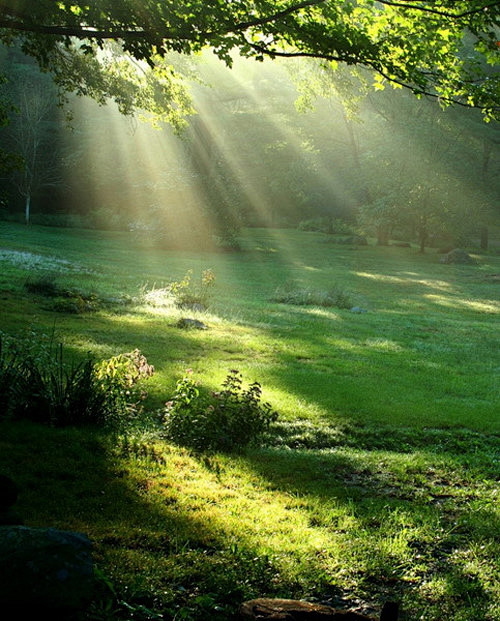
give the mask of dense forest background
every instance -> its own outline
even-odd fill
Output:
[[[0,185],[1,217],[40,224],[126,230],[143,233],[165,247],[196,245],[236,246],[239,226],[298,227],[340,234],[374,236],[381,245],[393,238],[425,246],[450,247],[473,244],[488,247],[488,227],[498,219],[500,188],[500,127],[497,121],[486,123],[479,111],[459,107],[442,109],[438,102],[388,87],[373,90],[373,76],[365,70],[331,69],[309,59],[256,62],[237,58],[231,70],[210,54],[186,58],[172,56],[169,61],[188,78],[191,100],[185,129],[176,131],[168,125],[121,115],[115,104],[101,106],[88,98],[71,96],[62,104],[50,75],[40,73],[35,63],[13,47],[0,49],[0,64],[7,79],[0,87],[2,102],[11,109],[0,131],[2,166]]]

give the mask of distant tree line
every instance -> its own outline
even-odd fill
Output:
[[[233,246],[240,226],[294,227],[307,220],[316,220],[318,229],[335,234],[339,220],[356,232],[374,236],[381,245],[394,238],[418,242],[422,251],[430,244],[465,244],[474,239],[487,246],[487,225],[498,220],[498,199],[500,192],[500,125],[495,121],[486,124],[478,111],[463,109],[442,109],[434,102],[391,90],[374,92],[370,87],[373,75],[346,69],[334,71],[315,61],[294,61],[289,64],[236,62],[232,72],[206,57],[190,62],[193,114],[179,139],[167,125],[158,131],[142,124],[132,128],[129,120],[83,100],[68,121],[68,108],[62,108],[52,79],[16,47],[0,48],[0,57],[7,81],[0,85],[0,95],[7,111],[0,133],[2,152],[0,190],[3,216],[41,223],[145,231],[167,246],[204,243],[216,239],[218,244]]]

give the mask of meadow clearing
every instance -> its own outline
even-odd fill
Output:
[[[306,598],[375,614],[387,598],[401,600],[403,620],[500,621],[499,533],[500,424],[498,382],[499,368],[500,254],[471,252],[476,265],[443,265],[434,249],[420,255],[415,248],[337,245],[327,235],[293,230],[245,229],[239,252],[172,251],[156,248],[134,233],[70,230],[0,223],[0,328],[4,336],[30,344],[62,343],[68,363],[81,361],[88,353],[100,360],[138,348],[156,369],[146,384],[145,419],[130,429],[56,428],[6,420],[0,425],[0,470],[17,481],[21,490],[18,508],[28,526],[46,525],[85,532],[93,541],[102,590],[85,619],[230,619],[241,601],[261,595]],[[217,390],[230,369],[239,369],[245,382],[257,381],[279,418],[265,445],[252,447],[240,453],[194,453],[165,441],[153,421],[188,368],[205,389]],[[169,283],[182,281],[191,269],[191,286],[199,288],[203,271],[210,270],[215,279],[206,295],[206,306],[178,307],[165,293]],[[80,291],[81,307],[72,308],[25,285],[40,280],[55,282],[60,290]],[[180,329],[177,321],[186,317],[200,320],[208,329]],[[328,297],[338,300],[337,307],[325,304]]]

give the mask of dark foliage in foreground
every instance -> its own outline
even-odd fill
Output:
[[[97,363],[90,357],[78,364],[65,365],[63,347],[41,346],[36,350],[29,350],[24,342],[0,339],[0,420],[26,420],[61,427],[73,425],[103,425],[109,423],[120,424],[137,415],[140,409],[140,402],[145,395],[138,386],[140,380],[153,374],[154,370],[138,350],[113,357],[109,360]]]

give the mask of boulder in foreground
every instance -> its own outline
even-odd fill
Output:
[[[240,621],[367,621],[376,621],[372,618],[350,611],[341,611],[331,607],[299,600],[261,598],[244,602],[240,608]],[[398,621],[398,604],[387,601],[382,610],[380,621]]]

